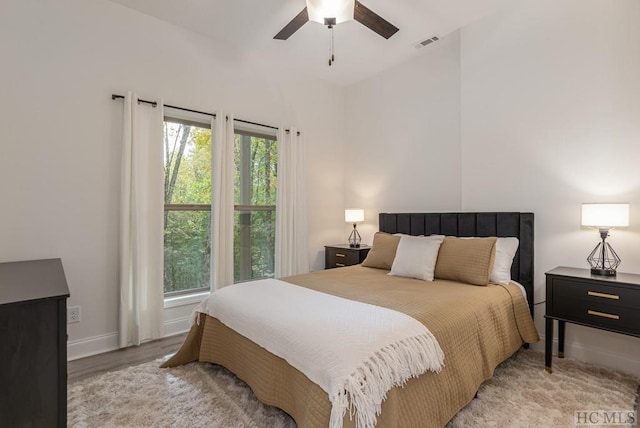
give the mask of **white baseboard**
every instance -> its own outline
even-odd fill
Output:
[[[186,316],[188,317],[179,318],[171,320],[165,321],[164,328],[164,337],[172,336],[184,333],[189,331],[191,327],[191,316]]]
[[[119,348],[119,334],[115,332],[107,334],[72,341],[68,341],[67,346],[67,361],[72,361],[78,359],[103,353],[115,350]],[[186,317],[165,321],[164,326],[164,337],[167,337],[188,332],[191,326],[190,317]]]
[[[70,361],[98,354],[115,350],[119,348],[119,336],[117,332],[67,342],[67,361]]]
[[[579,344],[565,342],[565,348],[564,353],[566,357],[574,358],[581,361],[609,368],[627,373],[640,378],[640,367],[637,356],[626,355],[599,348],[586,347]],[[531,345],[534,350],[545,352],[545,339],[542,335],[539,342]],[[557,352],[558,340],[554,337],[553,344],[553,350],[554,358],[557,358]]]

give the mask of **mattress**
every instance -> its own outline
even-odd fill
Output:
[[[402,312],[420,321],[434,334],[445,354],[444,367],[440,373],[428,372],[389,391],[377,423],[377,427],[442,427],[463,407],[472,400],[480,384],[491,377],[495,368],[526,343],[537,342],[539,338],[520,288],[516,284],[480,286],[441,280],[430,282],[387,275],[387,271],[359,266],[353,266],[282,278],[288,282],[341,297],[381,306]],[[326,392],[285,361],[227,327],[214,317],[201,314],[199,323],[194,324],[181,349],[163,365],[169,367],[196,361],[212,362],[224,366],[249,385],[258,399],[267,404],[281,408],[293,417],[299,428],[328,427],[331,404]],[[354,427],[356,423],[346,414],[344,427]]]

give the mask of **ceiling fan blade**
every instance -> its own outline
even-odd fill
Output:
[[[396,33],[399,29],[378,15],[356,0],[354,8],[354,19],[367,27],[386,39],[388,39]]]
[[[302,11],[287,24],[279,33],[274,36],[274,39],[283,40],[287,39],[307,22],[309,21],[307,6]]]

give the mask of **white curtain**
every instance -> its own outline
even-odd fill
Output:
[[[121,170],[121,191],[119,253],[120,314],[119,333],[120,348],[138,344],[148,340],[161,338],[163,334],[163,161],[163,106],[161,101],[155,107],[145,103],[139,103],[136,95],[129,92],[125,95],[124,106]]]
[[[212,233],[211,288],[215,290],[234,283],[233,260],[234,204],[234,124],[232,115],[218,112],[212,122],[212,130],[214,130],[212,164]]]
[[[278,135],[278,165],[276,214],[275,277],[281,277],[309,272],[309,259],[307,213],[306,162],[304,144],[296,129],[292,127],[288,133],[283,126],[279,128]]]

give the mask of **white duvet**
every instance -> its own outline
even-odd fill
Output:
[[[348,408],[358,428],[374,427],[381,410],[381,404],[389,390],[429,370],[439,372],[443,365],[444,355],[436,339],[426,327],[408,315],[389,309],[346,299],[319,292],[274,279],[267,279],[228,286],[213,293],[197,307],[196,311],[208,314],[270,352],[284,359],[327,392],[332,405],[330,428],[340,428]]]

